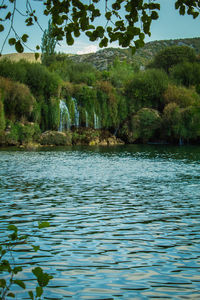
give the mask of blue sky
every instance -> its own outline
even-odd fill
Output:
[[[152,25],[151,30],[152,36],[146,38],[146,42],[157,40],[170,39],[185,38],[200,37],[199,29],[200,17],[194,20],[191,16],[180,16],[178,12],[174,8],[174,4],[175,0],[160,0],[161,5],[160,16],[159,20],[154,21]],[[69,46],[64,42],[60,43],[61,46],[57,46],[57,51],[68,53],[77,53],[79,54],[91,52],[95,52],[98,48],[98,42],[90,42],[83,34],[76,40],[73,46]],[[16,15],[15,23],[15,27],[18,33],[21,34],[26,33],[30,36],[28,45],[31,49],[35,49],[35,46],[41,44],[41,40],[43,33],[36,24],[34,27],[25,27],[22,20],[19,15]],[[43,7],[41,3],[32,1],[38,13],[38,18],[41,25],[43,29],[47,28],[48,19],[42,15]],[[14,52],[14,48],[6,45],[4,49],[3,54],[10,53]],[[119,46],[115,43],[108,46],[115,47]],[[19,5],[21,6],[23,2],[18,0]],[[31,52],[29,49],[25,49],[25,52]]]

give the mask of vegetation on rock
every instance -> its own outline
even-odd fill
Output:
[[[153,62],[145,69],[140,70],[133,65],[116,59],[108,70],[98,71],[92,66],[85,63],[81,64],[70,60],[66,55],[61,54],[47,55],[44,64],[30,63],[24,61],[14,62],[7,60],[0,60],[0,128],[1,144],[15,145],[38,142],[44,145],[99,144],[109,144],[108,139],[97,136],[93,139],[94,132],[99,130],[103,132],[107,131],[128,143],[139,142],[143,143],[157,141],[173,142],[186,141],[199,142],[200,133],[199,117],[200,105],[200,62],[194,51],[184,45],[168,47],[157,54]],[[162,57],[163,59],[158,64],[158,57]],[[61,116],[63,108],[65,115]],[[40,139],[40,132],[44,133]],[[166,69],[164,61],[168,64]]]

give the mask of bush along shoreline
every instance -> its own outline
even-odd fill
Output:
[[[108,70],[98,71],[91,65],[84,63],[76,63],[70,60],[68,56],[63,54],[55,54],[47,57],[43,60],[43,64],[24,61],[14,62],[4,59],[0,60],[0,146],[14,146],[30,148],[41,146],[95,145],[105,146],[138,143],[158,143],[183,144],[194,143],[199,145],[200,137],[200,58],[193,49],[185,46],[171,46],[160,51],[148,65],[140,70],[126,61],[120,62],[117,57]]]

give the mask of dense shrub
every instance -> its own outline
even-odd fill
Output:
[[[162,96],[168,85],[168,78],[165,72],[160,70],[156,70],[152,69],[147,71],[136,74],[131,82],[127,84],[126,91],[125,91],[127,99],[129,106],[129,110],[131,113],[140,109],[143,107],[147,107],[162,110],[163,105],[163,101]]]
[[[59,76],[51,72],[44,66],[38,63],[29,63],[22,60],[18,62],[13,62],[9,60],[2,60],[0,63],[0,76],[11,79],[14,81],[18,81],[27,85],[30,89],[34,96],[37,97],[42,95],[46,100],[51,96],[58,96],[62,82]]]
[[[139,139],[144,143],[145,143],[151,138],[155,136],[155,131],[159,128],[161,127],[161,118],[157,110],[146,108],[142,108],[142,109],[138,111],[136,115],[134,115],[131,121],[131,128],[133,133],[133,137],[137,140]]]
[[[177,65],[170,69],[170,75],[176,83],[181,84],[187,87],[191,86],[192,85],[196,85],[200,84],[200,64],[198,63],[194,63],[184,62],[182,63]]]
[[[167,89],[166,90],[163,95],[164,103],[167,104],[171,102],[175,103],[179,106],[182,107],[186,107],[192,105],[199,105],[200,103],[200,96],[192,89],[188,89],[184,87],[178,86],[171,84],[169,84]]]
[[[6,117],[14,121],[17,120],[19,121],[22,117],[27,119],[27,120],[31,118],[31,114],[33,110],[33,107],[36,101],[32,94],[31,93],[28,87],[23,84],[17,83],[19,82],[14,82],[8,79],[2,78],[0,78],[0,88],[3,92],[4,96],[4,105],[5,113]]]
[[[96,77],[98,72],[97,71],[91,64],[87,63],[79,63],[75,62],[66,55],[62,54],[59,54],[55,55],[46,57],[43,63],[48,67],[50,71],[56,73],[65,81],[69,81],[77,84],[80,83],[84,83],[90,86],[94,84],[96,80]]]
[[[6,144],[11,145],[15,145],[33,142],[38,142],[39,140],[40,134],[41,132],[38,124],[32,123],[28,123],[24,124],[17,122],[15,123],[9,122],[8,130],[6,133],[5,140]]]
[[[172,67],[180,63],[187,62],[195,62],[196,60],[196,55],[195,50],[190,47],[186,46],[170,46],[172,47],[167,47],[162,50],[155,56],[153,61],[149,66],[149,67],[156,68],[160,68],[164,70],[168,73],[171,67]]]
[[[133,77],[137,70],[133,66],[131,63],[127,63],[126,61],[120,62],[119,59],[116,58],[114,62],[107,73],[107,80],[110,80],[113,86],[117,87],[118,88],[123,88],[126,82],[130,81]],[[106,74],[104,71],[104,75]]]
[[[181,110],[177,103],[171,102],[165,108],[163,112],[163,120],[165,131],[166,136],[170,137],[171,140],[175,139],[179,139],[181,136]]]

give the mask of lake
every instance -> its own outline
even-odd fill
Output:
[[[16,224],[23,233],[34,235],[35,244],[41,244],[41,250],[36,253],[19,249],[16,253],[16,262],[25,266],[20,278],[27,280],[28,288],[33,289],[35,283],[31,274],[31,267],[40,266],[55,277],[45,290],[45,299],[200,299],[200,146],[158,146],[128,145],[116,147],[76,147],[49,149],[33,152],[5,149],[0,151],[0,240],[5,239],[7,224]],[[34,230],[37,221],[50,221],[50,227],[39,231]],[[20,287],[17,291],[17,299],[25,299],[27,295]]]

